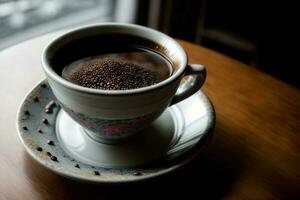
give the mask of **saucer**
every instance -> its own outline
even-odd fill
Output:
[[[162,115],[143,131],[124,143],[111,145],[100,143],[81,127],[60,108],[46,80],[44,80],[35,86],[25,98],[18,111],[17,123],[18,135],[28,153],[31,156],[42,165],[56,173],[69,178],[94,183],[120,183],[144,180],[162,175],[175,170],[187,163],[198,155],[210,140],[213,133],[215,122],[215,115],[213,107],[208,98],[204,93],[200,91],[183,101],[168,108]],[[179,90],[186,86],[183,84]],[[47,109],[50,105],[52,109]]]

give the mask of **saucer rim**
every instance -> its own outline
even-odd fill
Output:
[[[204,138],[199,141],[193,146],[185,152],[172,160],[178,160],[179,160],[173,164],[169,167],[150,174],[145,174],[141,176],[133,176],[128,179],[120,179],[116,180],[112,179],[99,179],[99,177],[91,178],[93,177],[86,177],[83,175],[79,175],[75,173],[66,171],[67,170],[61,171],[53,167],[43,160],[38,157],[36,153],[29,148],[27,142],[26,144],[22,136],[24,131],[21,127],[20,121],[22,108],[24,104],[34,89],[41,85],[43,83],[47,83],[47,79],[43,78],[43,79],[33,86],[26,94],[19,105],[16,117],[16,123],[17,133],[18,137],[26,151],[34,160],[44,167],[57,174],[70,179],[82,182],[96,184],[114,184],[114,185],[144,181],[160,177],[166,175],[179,169],[183,167],[190,162],[196,158],[205,148],[210,142],[212,138],[214,131],[216,120],[216,115],[215,110],[211,101],[208,97],[203,91],[200,90],[196,93],[201,93],[200,99],[203,101],[208,111],[207,115],[209,115],[207,124],[207,128],[202,132]],[[185,156],[186,158],[180,160],[179,159]],[[134,169],[133,167],[128,169]]]

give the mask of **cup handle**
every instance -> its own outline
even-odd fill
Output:
[[[184,86],[181,86],[182,89],[179,89],[171,101],[170,106],[179,102],[187,98],[197,92],[201,87],[205,81],[206,77],[206,70],[204,66],[200,64],[191,64],[187,66],[184,77],[185,76],[189,76],[188,80],[185,81]]]

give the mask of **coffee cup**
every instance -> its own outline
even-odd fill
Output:
[[[200,89],[204,82],[206,77],[206,71],[203,65],[197,64],[188,64],[188,60],[187,55],[183,48],[172,38],[158,31],[138,25],[117,23],[105,23],[101,24],[83,27],[72,30],[59,36],[49,43],[45,48],[42,55],[42,66],[49,84],[57,100],[65,112],[80,125],[86,133],[99,142],[110,143],[118,143],[123,141],[136,134],[141,130],[146,127],[163,113],[168,107],[181,101],[192,95]],[[123,35],[118,40],[118,45],[126,45],[126,43],[134,41],[138,45],[145,46],[149,49],[160,53],[172,63],[172,72],[169,77],[162,81],[153,85],[134,89],[122,90],[104,90],[84,87],[73,83],[61,77],[62,68],[69,63],[90,55],[96,55],[98,50],[101,49],[101,38],[107,37],[106,43],[112,43],[116,40],[109,41],[109,36],[114,34]],[[178,90],[182,79],[186,76],[187,77],[184,89]]]

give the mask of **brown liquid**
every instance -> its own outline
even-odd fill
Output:
[[[127,47],[123,49],[118,49],[117,53],[107,53],[96,56],[87,57],[71,63],[65,67],[62,72],[62,77],[69,81],[82,86],[96,89],[115,90],[124,90],[144,87],[152,85],[167,79],[172,73],[172,65],[168,60],[158,53],[148,49],[139,47]]]

